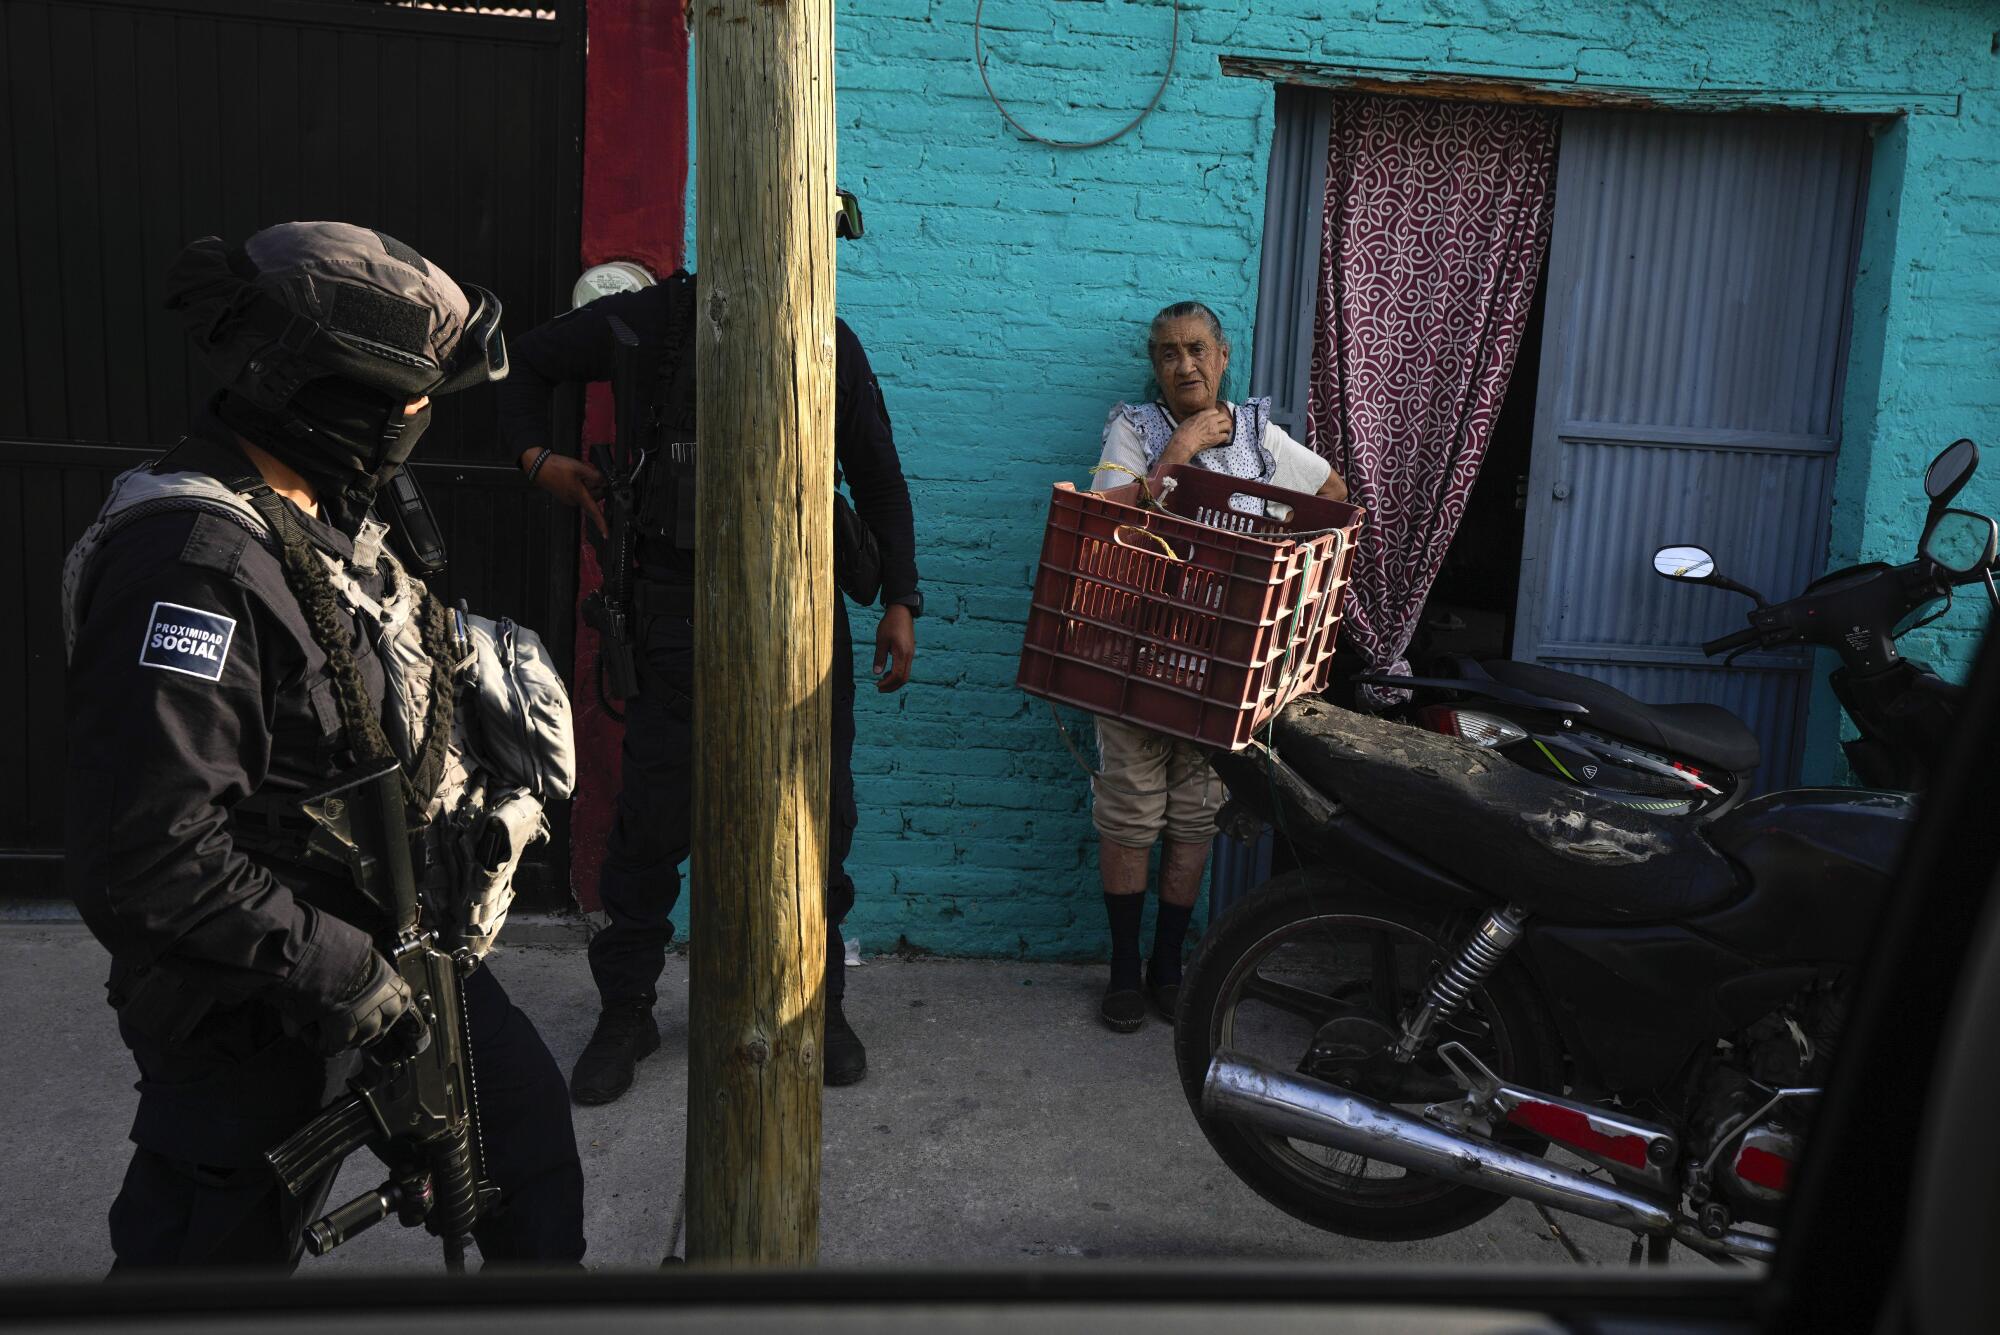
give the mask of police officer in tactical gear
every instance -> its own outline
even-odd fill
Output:
[[[109,1220],[117,1268],[297,1263],[301,1237],[331,1182],[295,1201],[261,1157],[325,1106],[365,1047],[383,1036],[411,1004],[410,990],[372,943],[385,915],[343,871],[310,855],[295,799],[367,761],[401,761],[415,822],[440,786],[452,701],[447,615],[382,552],[383,527],[369,516],[374,493],[404,465],[427,424],[430,399],[505,375],[498,301],[478,288],[464,289],[407,245],[367,228],[316,221],[266,228],[235,248],[209,237],[187,246],[169,272],[169,301],[224,390],[158,464],[124,475],[64,571],[65,623],[69,637],[66,883],[86,922],[113,956],[108,993],[140,1072],[134,1155]],[[485,966],[463,983],[489,1176],[503,1198],[473,1233],[486,1262],[580,1263],[582,1178],[560,1071],[536,1031]],[[393,638],[375,617],[396,602],[417,607],[415,627]],[[399,710],[388,697],[391,681],[439,686]]]
[[[553,453],[549,446],[551,398],[556,384],[611,379],[621,339],[661,348],[648,403],[659,451],[644,464],[652,479],[635,505],[640,514],[632,642],[640,688],[625,704],[621,791],[598,890],[610,924],[591,939],[588,953],[603,1012],[571,1075],[571,1096],[583,1105],[610,1102],[631,1086],[635,1064],[660,1046],[652,1009],[673,927],[668,917],[679,895],[678,866],[690,848],[691,712],[694,687],[692,514],[696,403],[692,327],[695,278],[679,270],[654,286],[600,298],[512,341],[513,373],[499,391],[502,442],[538,486],[584,511],[601,531],[605,526],[605,476],[589,463]],[[878,691],[894,691],[907,682],[914,645],[913,620],[921,611],[911,508],[883,397],[858,337],[837,319],[835,457],[865,527],[879,544],[881,617],[874,661]],[[838,927],[854,903],[855,887],[844,866],[857,820],[851,762],[855,736],[853,660],[846,604],[836,596],[834,616],[830,865],[826,893],[824,1082],[844,1086],[865,1077],[865,1048],[844,1015],[844,945]],[[855,533],[854,515],[837,510],[836,548],[844,526]],[[758,468],[757,458],[724,460],[725,466]]]

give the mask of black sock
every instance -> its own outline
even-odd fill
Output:
[[[1185,937],[1194,906],[1177,906],[1162,901],[1158,907],[1150,971],[1153,986],[1178,985],[1182,978],[1182,957]]]
[[[1138,990],[1141,978],[1139,939],[1142,914],[1146,896],[1142,894],[1113,895],[1108,893],[1103,895],[1110,926],[1112,955],[1111,960],[1111,990]]]

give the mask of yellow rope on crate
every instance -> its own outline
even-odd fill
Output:
[[[1132,477],[1140,483],[1139,507],[1170,513],[1156,500],[1152,497],[1147,477],[1123,465],[1101,460],[1096,467],[1095,472],[1116,472]],[[1136,533],[1161,547],[1168,558],[1174,561],[1184,563],[1187,558],[1182,557],[1166,540],[1148,530],[1130,525],[1120,525],[1114,531],[1114,539],[1121,534],[1129,532]]]
[[[1188,559],[1179,554],[1165,539],[1149,530],[1133,525],[1119,525],[1114,530],[1114,538],[1122,534],[1131,533],[1147,539],[1162,548],[1167,558],[1176,562],[1183,563]]]
[[[1153,496],[1149,477],[1122,465],[1107,461],[1100,461],[1093,471],[1093,478],[1096,472],[1108,472],[1121,473],[1134,479],[1141,485],[1137,504],[1139,508],[1153,509],[1165,513],[1171,513],[1158,499]]]
[[[1144,475],[1125,466],[1108,461],[1100,461],[1093,470],[1093,476],[1099,472],[1111,472],[1122,473],[1143,484],[1148,480]]]

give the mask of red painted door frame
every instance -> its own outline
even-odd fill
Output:
[[[688,151],[687,97],[688,41],[682,5],[671,0],[588,0],[581,237],[583,267],[620,259],[637,261],[660,278],[679,267],[683,259]],[[587,911],[598,909],[597,882],[619,790],[621,726],[602,709],[596,687],[598,636],[578,619],[574,671],[579,783],[572,811],[570,880],[578,902]],[[587,395],[583,440],[599,442],[610,439],[613,423],[608,387],[598,384]],[[599,584],[600,573],[592,547],[579,541],[579,598]]]

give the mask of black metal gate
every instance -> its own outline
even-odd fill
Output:
[[[524,330],[566,307],[579,256],[583,45],[582,0],[527,0],[518,11],[476,13],[349,0],[9,0],[0,7],[0,137],[11,173],[0,191],[0,524],[12,535],[0,545],[0,737],[0,896],[59,894],[64,691],[58,593],[60,563],[117,472],[171,445],[210,387],[162,305],[161,274],[182,243],[208,233],[235,239],[276,221],[329,218],[375,225],[502,298],[508,330]],[[439,592],[541,629],[561,662],[569,662],[575,582],[575,518],[541,503],[495,449],[491,390],[441,400],[418,469],[452,547]],[[533,900],[566,899],[566,829],[523,879]]]

